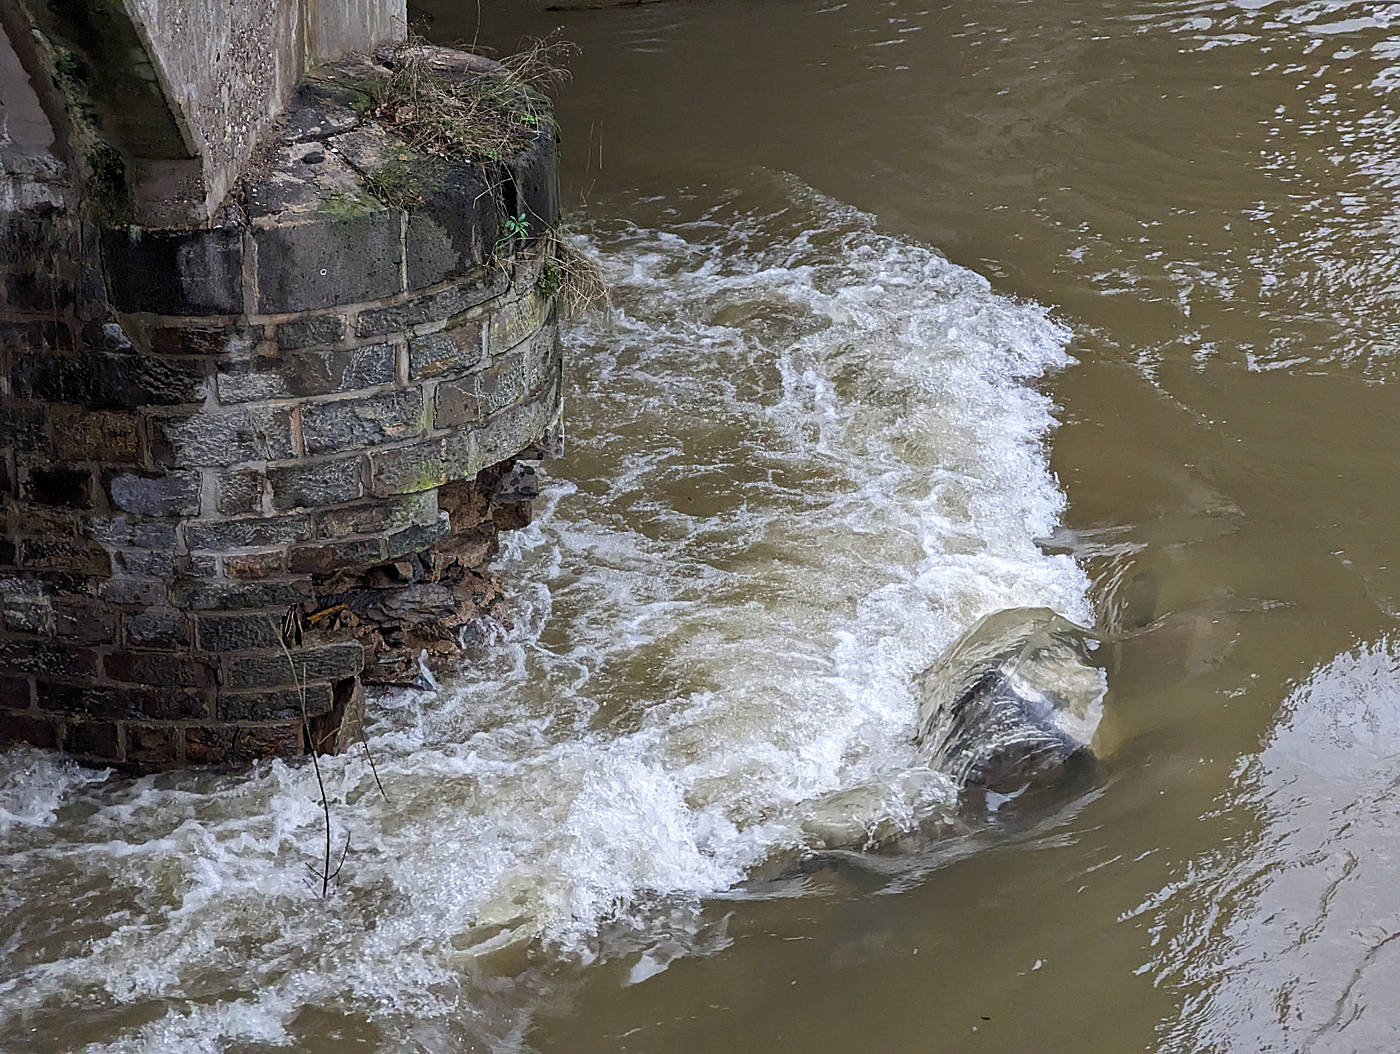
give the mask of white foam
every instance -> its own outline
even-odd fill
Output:
[[[1086,578],[1068,557],[1045,556],[1032,541],[1053,528],[1064,504],[1043,450],[1053,407],[1029,382],[1067,363],[1067,331],[1036,305],[1013,302],[931,250],[877,232],[869,218],[786,182],[776,203],[728,203],[661,231],[600,224],[590,243],[616,284],[617,311],[574,328],[568,337],[570,457],[554,466],[535,525],[506,538],[503,573],[512,584],[516,626],[437,693],[409,692],[379,702],[371,734],[387,804],[359,752],[322,763],[340,845],[348,831],[351,846],[337,894],[321,902],[307,888],[306,864],[320,865],[322,829],[315,779],[306,765],[269,764],[251,778],[165,777],[112,790],[81,823],[51,825],[43,855],[4,881],[6,903],[34,904],[54,885],[81,905],[96,884],[111,903],[100,933],[77,936],[28,951],[23,934],[3,934],[14,952],[0,969],[0,1034],[70,1005],[143,1007],[156,1021],[103,1036],[119,1050],[200,1049],[214,1035],[285,1044],[298,1007],[332,1008],[402,1038],[436,1020],[491,1046],[510,1046],[529,1023],[521,999],[473,980],[480,955],[525,939],[576,962],[640,949],[632,980],[645,980],[688,949],[724,943],[695,913],[706,895],[729,888],[772,851],[801,842],[804,801],[868,783],[929,788],[910,773],[915,704],[908,679],[981,614],[1005,606],[1049,606],[1087,622]],[[912,802],[893,802],[891,815],[913,815]]]

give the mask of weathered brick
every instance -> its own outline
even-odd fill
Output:
[[[237,515],[257,512],[262,508],[263,474],[259,471],[251,469],[241,469],[228,472],[218,473],[215,478],[217,511],[222,515]]]
[[[267,612],[203,614],[195,616],[198,648],[208,652],[224,652],[265,649],[279,647],[282,641],[282,614]]]
[[[150,606],[163,604],[166,599],[166,585],[163,580],[122,576],[113,576],[102,583],[99,590],[100,597],[109,603],[120,605],[135,605]]]
[[[470,320],[436,333],[414,338],[409,343],[409,377],[414,380],[459,373],[472,368],[482,359],[484,353],[483,326],[481,320]]]
[[[149,771],[173,765],[179,761],[179,731],[175,726],[167,725],[128,724],[126,728],[126,764],[137,768],[141,771]]]
[[[125,638],[127,645],[135,647],[166,647],[177,648],[189,643],[189,627],[182,613],[171,607],[151,607],[125,620]]]
[[[174,573],[176,562],[176,555],[172,550],[120,549],[111,551],[114,573],[145,577],[168,577]]]
[[[311,525],[308,517],[296,515],[229,520],[191,521],[185,525],[187,546],[192,550],[210,550],[219,551],[243,548],[270,548],[308,539],[311,535]]]
[[[175,525],[129,518],[126,514],[111,517],[93,516],[85,521],[86,532],[95,540],[104,546],[158,549],[173,549],[176,543]]]
[[[340,314],[329,314],[296,319],[279,324],[275,332],[277,344],[284,349],[298,349],[312,346],[333,344],[343,339],[346,333],[346,319]]]
[[[296,547],[291,550],[288,560],[288,568],[293,574],[317,574],[350,567],[361,567],[384,560],[384,540],[376,536],[368,538],[351,538]]]
[[[67,406],[55,406],[53,410],[53,438],[55,451],[60,458],[71,461],[95,461],[111,463],[130,463],[140,460],[137,418],[134,414],[115,411],[84,410]]]
[[[495,195],[489,177],[476,166],[468,163],[438,161],[433,179],[421,181],[419,199],[409,214],[406,238],[408,284],[410,289],[424,288],[459,274],[486,261],[497,240],[499,218]]]
[[[517,346],[530,338],[544,325],[549,301],[531,289],[503,303],[500,308],[491,315],[487,324],[487,353],[493,356]]]
[[[559,405],[558,385],[552,383],[540,396],[521,405],[498,412],[482,427],[471,433],[477,464],[481,466],[491,465],[515,455],[542,436],[556,416]]]
[[[117,619],[104,604],[71,597],[56,597],[53,602],[54,630],[56,636],[91,644],[114,643],[116,636]]]
[[[438,487],[448,480],[443,439],[435,439],[420,443],[371,454],[371,488],[374,495],[383,496],[412,493]]]
[[[354,535],[374,533],[414,523],[430,523],[436,521],[438,510],[435,490],[431,489],[399,498],[384,498],[350,506],[327,510],[314,516],[315,536],[323,538],[338,538]]]
[[[56,629],[53,602],[48,588],[41,582],[29,579],[0,577],[0,625],[7,632],[54,636]]]
[[[289,607],[309,598],[311,594],[311,584],[303,580],[267,580],[231,581],[223,579],[185,579],[176,582],[171,588],[171,600],[177,607],[189,610],[235,610],[255,608]]]
[[[446,288],[409,299],[400,304],[361,312],[356,322],[356,332],[361,338],[408,331],[416,326],[445,320],[503,293],[508,287],[508,276],[504,270],[497,268],[478,272]]]
[[[88,470],[62,466],[46,467],[29,467],[25,475],[22,493],[26,500],[38,504],[76,509],[92,508],[92,495],[92,473]]]
[[[508,182],[512,214],[525,217],[529,224],[528,237],[535,238],[545,233],[558,220],[560,209],[558,143],[556,130],[551,122],[545,122],[535,129],[530,146],[510,162],[511,178]]]
[[[203,402],[206,388],[205,366],[199,361],[134,354],[85,353],[70,357],[41,352],[30,352],[17,355],[12,375],[15,395],[58,403],[70,403],[100,409],[134,409],[146,406]]]
[[[186,759],[193,764],[213,764],[244,763],[272,757],[292,756],[302,752],[302,723],[299,716],[297,720],[271,724],[214,725],[185,729]]]
[[[44,407],[4,405],[0,407],[0,446],[13,446],[20,451],[34,451],[46,449],[48,443],[48,433],[46,425],[49,416]]]
[[[311,684],[303,691],[299,689],[264,689],[248,691],[220,691],[217,702],[218,716],[225,721],[266,721],[294,719],[300,720],[303,714],[303,697],[306,717],[313,717],[329,712],[333,705],[331,688],[324,684]]]
[[[437,521],[431,524],[411,525],[389,533],[386,538],[386,559],[392,559],[406,554],[422,551],[451,535],[451,527],[448,514],[444,512],[439,514]]]
[[[111,560],[106,550],[80,539],[61,537],[23,538],[19,544],[18,560],[22,566],[39,569],[50,569],[78,574],[102,576],[109,575],[111,568]]]
[[[5,306],[20,312],[48,313],[56,315],[64,312],[74,304],[74,288],[72,283],[59,274],[40,272],[36,273],[6,273],[0,276],[0,293],[3,297]]]
[[[158,475],[147,473],[128,472],[112,477],[107,485],[113,507],[136,515],[155,517],[172,517],[196,515],[200,509],[201,476],[197,471],[178,471]]]
[[[364,492],[364,478],[367,473],[367,466],[362,458],[356,457],[329,460],[317,460],[268,470],[268,476],[272,490],[274,507],[281,511],[343,503],[361,497]]]
[[[103,667],[107,677],[112,680],[157,687],[195,688],[212,686],[215,680],[214,669],[207,663],[182,654],[162,651],[123,651],[103,657]]]
[[[242,310],[242,239],[240,231],[220,228],[179,231],[145,230],[128,234],[124,229],[112,228],[103,232],[102,246],[113,306],[128,312],[149,312],[162,315],[237,314]]]
[[[45,749],[52,749],[58,746],[57,724],[54,720],[41,717],[0,711],[0,742],[14,743],[21,742]]]
[[[154,352],[164,355],[194,355],[220,357],[244,357],[251,353],[258,340],[258,332],[245,324],[163,327],[155,328],[151,333],[151,347]]]
[[[248,363],[239,363],[220,373],[217,381],[220,400],[225,403],[270,399],[300,398],[359,390],[391,383],[395,378],[395,350],[392,344],[383,343],[341,351],[311,352],[259,357]]]
[[[224,556],[224,571],[230,578],[241,579],[259,579],[284,573],[286,558],[286,550],[282,548],[250,553],[228,554]]]
[[[68,752],[79,755],[84,755],[103,760],[116,760],[119,755],[119,733],[117,725],[108,721],[75,721],[66,726],[62,747]]]
[[[378,210],[365,214],[331,218],[323,215],[303,224],[284,224],[256,231],[258,278],[258,310],[265,314],[311,310],[383,298],[402,291],[403,215],[399,210]]]
[[[388,392],[368,397],[344,399],[308,404],[302,408],[302,435],[308,454],[321,454],[356,449],[366,446],[411,439],[424,431],[424,408],[422,390],[415,388]]]
[[[0,677],[0,709],[13,711],[28,710],[32,703],[30,682],[27,678],[7,677]]]
[[[284,460],[295,456],[291,435],[291,412],[290,408],[236,407],[227,409],[203,411],[192,415],[176,417],[155,417],[151,419],[152,453],[157,463],[167,467],[226,466],[246,461]]]
[[[358,641],[352,640],[295,650],[289,654],[281,651],[255,655],[234,656],[228,660],[227,684],[234,689],[292,686],[340,680],[358,674],[364,665],[364,650]]]
[[[109,720],[122,720],[134,718],[187,719],[211,716],[212,691],[195,687],[169,686],[165,687],[134,684],[114,685],[95,685],[41,681],[36,684],[40,709],[47,712]]]

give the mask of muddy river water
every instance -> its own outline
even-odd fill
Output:
[[[352,839],[337,891],[322,902],[304,882],[322,833],[313,777],[304,765],[121,781],[24,749],[0,757],[0,1049],[7,1051],[591,1051],[1382,1052],[1400,1048],[1400,394],[1400,3],[694,0],[603,10],[549,11],[539,2],[467,2],[422,0],[413,9],[433,39],[508,48],[558,27],[581,48],[559,103],[572,224],[614,283],[614,308],[569,327],[568,455],[547,465],[538,518],[501,555],[517,618],[436,691],[380,698],[370,731],[388,801],[359,754],[326,764],[337,829]],[[900,856],[753,879],[801,850],[804,802],[871,781],[890,788],[890,823],[912,814],[913,675],[985,611],[1041,604],[1114,633],[1096,783],[1048,814],[933,841]]]

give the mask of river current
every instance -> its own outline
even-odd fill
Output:
[[[609,276],[613,304],[567,326],[566,456],[545,464],[535,523],[507,537],[497,568],[510,587],[513,625],[492,628],[436,689],[374,698],[369,733],[379,780],[360,751],[322,762],[337,845],[350,844],[330,898],[307,882],[325,835],[315,775],[306,763],[127,780],[23,748],[0,753],[0,1047],[12,1051],[1064,1051],[1400,1050],[1400,565],[1389,567],[1398,527],[1397,289],[1400,5],[1378,3],[678,1],[599,11],[498,3],[424,1],[410,8],[430,38],[505,48],[558,27],[581,48],[560,99],[565,194],[577,240]],[[979,829],[897,855],[791,872],[811,802],[833,792],[877,784],[892,827],[952,808],[954,790],[917,766],[912,678],[982,614],[1008,606],[1048,606],[1113,636],[1096,783],[1032,822]]]

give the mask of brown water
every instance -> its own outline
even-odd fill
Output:
[[[583,321],[570,332],[569,455],[552,465],[541,520],[504,555],[520,619],[439,693],[382,699],[373,732],[388,804],[357,757],[328,767],[338,824],[354,836],[341,890],[321,903],[299,879],[321,833],[309,772],[276,764],[249,777],[96,781],[37,751],[1,756],[0,1050],[117,1050],[1020,1051],[1388,1051],[1400,1049],[1400,564],[1388,551],[1396,530],[1397,121],[1392,105],[1400,6],[1375,3],[862,3],[699,0],[576,13],[502,0],[481,6],[481,42],[503,49],[557,27],[582,48],[560,101],[566,203],[617,287],[617,314]],[[804,801],[909,770],[910,676],[986,609],[1039,602],[1116,631],[1097,786],[1035,823],[950,839],[876,866],[833,866],[769,885],[744,878],[797,845]],[[472,39],[476,5],[443,0],[417,5],[434,40]]]
[[[732,1],[562,14],[523,4],[486,6],[483,39],[503,47],[558,27],[582,48],[560,107],[566,147],[565,198],[586,216],[624,213],[637,197],[700,196],[747,184],[751,165],[786,172],[992,279],[996,291],[1045,304],[1075,329],[1070,351],[1080,362],[1049,384],[1063,424],[1052,438],[1052,466],[1068,496],[1066,545],[1083,558],[1101,602],[1141,568],[1160,579],[1160,628],[1124,646],[1105,731],[1120,744],[1112,785],[1057,836],[999,847],[942,868],[901,894],[738,904],[725,951],[679,962],[641,986],[619,987],[618,970],[599,969],[566,1010],[531,1034],[534,1045],[574,1050],[951,1050],[1120,1051],[1138,1049],[1400,1050],[1400,944],[1371,949],[1400,926],[1400,804],[1394,671],[1354,690],[1386,697],[1389,771],[1355,761],[1355,799],[1376,794],[1380,832],[1349,847],[1334,822],[1306,819],[1300,846],[1271,842],[1267,808],[1251,810],[1231,773],[1281,723],[1289,691],[1338,654],[1392,635],[1400,590],[1400,456],[1395,367],[1400,232],[1393,31],[1400,9],[1380,3],[783,3]],[[1347,877],[1366,905],[1332,900],[1298,874],[1350,852],[1363,862]],[[436,39],[469,38],[472,29],[454,4],[423,4]],[[1199,876],[1217,854],[1246,861],[1238,888]],[[1290,872],[1292,887],[1263,918],[1248,894]],[[1217,982],[1223,963],[1245,973],[1262,956],[1282,959],[1256,981]],[[1311,927],[1313,941],[1286,953],[1264,934]],[[1365,959],[1364,973],[1334,1021],[1335,1001]],[[1291,973],[1313,997],[1282,997]],[[1292,793],[1312,797],[1304,770]],[[1158,907],[1157,891],[1185,882]]]

